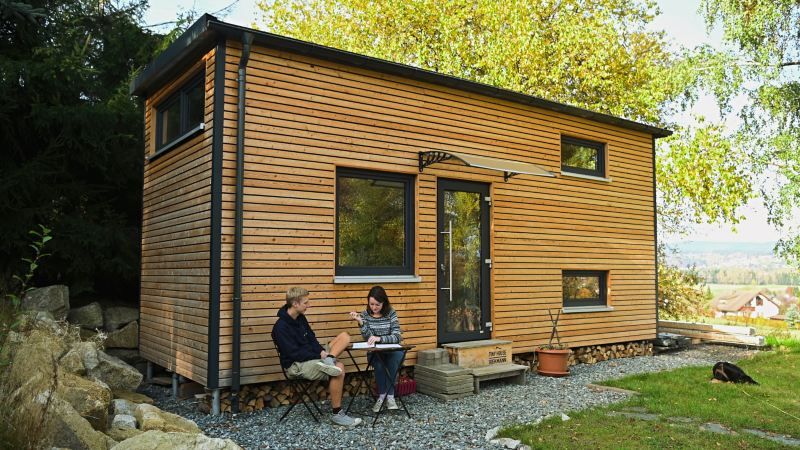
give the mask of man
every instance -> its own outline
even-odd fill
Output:
[[[280,363],[286,369],[287,377],[314,380],[329,379],[329,391],[332,410],[331,420],[334,424],[351,427],[361,424],[361,419],[348,417],[341,408],[344,380],[344,365],[335,358],[349,346],[350,338],[346,332],[341,333],[329,342],[327,351],[321,346],[304,315],[309,306],[309,293],[305,288],[293,287],[287,291],[286,303],[277,313],[278,319],[272,330],[272,337],[280,353]]]

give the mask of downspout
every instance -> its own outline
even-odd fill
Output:
[[[657,203],[656,156],[656,137],[652,135],[652,146],[653,182],[654,219],[654,227],[655,273],[655,298],[656,320],[656,338],[658,333],[659,313],[659,273],[658,248]]]
[[[235,213],[234,281],[233,306],[233,339],[232,372],[231,404],[233,413],[239,413],[240,369],[241,315],[242,283],[242,249],[243,227],[244,136],[245,120],[246,69],[249,58],[251,44],[254,36],[246,31],[242,37],[243,48],[238,70],[237,140],[236,147],[236,180]]]

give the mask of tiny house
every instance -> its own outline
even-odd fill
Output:
[[[142,240],[140,353],[146,359],[218,392],[220,388],[281,379],[281,373],[270,333],[289,286],[303,286],[311,291],[312,306],[307,316],[322,341],[344,331],[359,333],[347,313],[364,308],[370,286],[384,285],[401,320],[405,341],[422,351],[450,342],[490,339],[512,340],[514,353],[529,352],[547,340],[550,331],[549,310],[562,310],[559,332],[563,342],[578,346],[652,339],[657,334],[654,142],[671,131],[425,70],[228,24],[205,14],[132,82],[131,91],[145,102],[145,132]]]

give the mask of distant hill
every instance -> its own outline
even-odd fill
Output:
[[[699,241],[689,241],[672,244],[666,244],[671,248],[675,249],[681,254],[700,254],[705,253],[728,254],[733,254],[738,253],[742,254],[772,256],[776,242],[721,242]]]

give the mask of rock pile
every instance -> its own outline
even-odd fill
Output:
[[[240,449],[233,441],[205,437],[193,421],[165,412],[154,406],[151,399],[135,392],[143,378],[141,373],[123,361],[103,351],[101,340],[83,341],[78,327],[54,320],[54,316],[98,324],[97,307],[70,312],[64,291],[55,287],[26,298],[26,307],[34,311],[25,314],[17,332],[10,331],[3,345],[1,359],[6,362],[1,383],[5,416],[19,423],[28,423],[27,429],[36,431],[38,435],[27,435],[29,440],[42,439],[40,443],[62,448],[94,450],[149,448],[193,449],[197,448],[220,449]],[[132,323],[113,312],[102,319],[106,327],[110,323],[125,327]],[[45,311],[35,311],[39,306]]]

